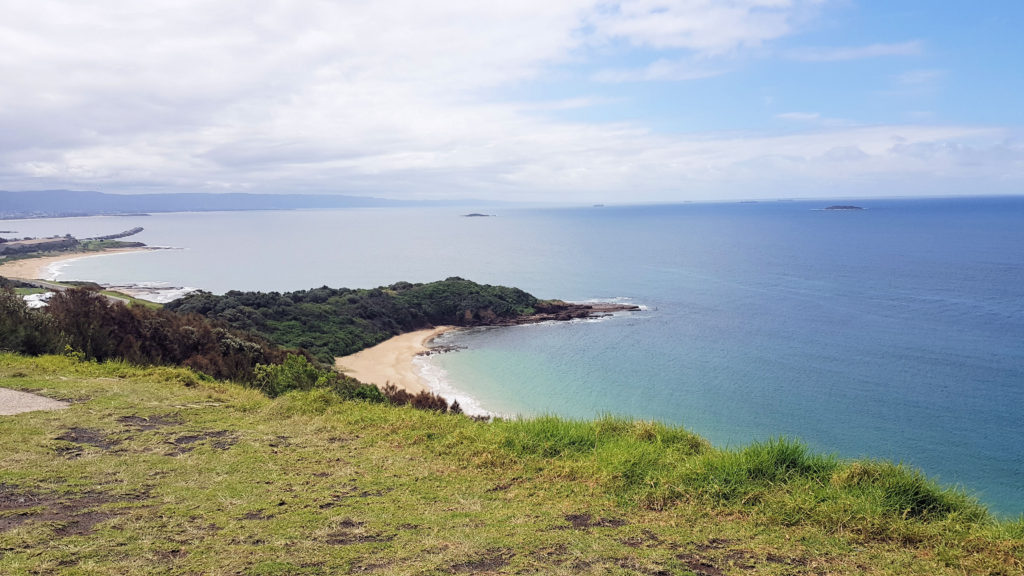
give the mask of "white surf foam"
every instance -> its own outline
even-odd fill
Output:
[[[499,415],[483,408],[475,398],[455,388],[449,380],[447,372],[433,361],[429,355],[422,355],[414,358],[413,363],[418,367],[420,375],[427,383],[429,389],[449,402],[457,401],[465,414],[472,416],[484,416],[491,417]]]
[[[133,297],[158,303],[167,303],[182,297],[197,290],[197,288],[173,286],[165,282],[141,282],[137,283],[118,285],[104,285],[105,288],[123,293]]]

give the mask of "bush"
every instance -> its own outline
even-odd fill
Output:
[[[389,383],[380,391],[384,397],[394,405],[408,405],[414,408],[439,412],[451,412],[461,414],[461,408],[457,408],[457,402],[453,410],[444,398],[430,392],[422,391],[416,394],[412,394]]]
[[[283,363],[279,364],[259,364],[255,366],[252,387],[258,389],[271,397],[276,397],[286,392],[298,390],[304,391],[311,390],[320,383],[322,388],[326,381],[326,376],[320,370],[301,355],[288,354]]]
[[[14,289],[3,285],[0,289],[0,351],[7,351],[31,355],[37,355],[60,352],[65,345],[56,325],[46,313],[28,308],[23,298],[15,293]]]
[[[112,303],[103,296],[83,289],[73,289],[54,294],[45,312],[70,346],[86,359],[95,360],[122,359],[133,364],[185,366],[217,378],[248,382],[253,379],[255,365],[282,362],[285,352],[254,337],[221,327],[198,315],[173,313],[166,310]]]

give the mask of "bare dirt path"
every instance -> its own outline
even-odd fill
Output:
[[[42,410],[59,410],[68,407],[68,403],[25,392],[16,391],[4,388],[0,388],[0,416],[17,414],[27,412]]]

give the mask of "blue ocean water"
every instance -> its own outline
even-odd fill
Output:
[[[66,266],[60,276],[116,283],[159,281],[222,292],[229,289],[292,290],[324,285],[366,287],[403,280],[428,281],[456,275],[484,282],[519,286],[541,297],[571,300],[620,299],[645,306],[647,310],[598,321],[465,331],[444,337],[467,350],[433,357],[451,387],[488,410],[504,414],[557,414],[579,418],[611,413],[681,424],[724,446],[783,435],[800,438],[818,450],[847,456],[888,458],[917,466],[946,483],[962,485],[1003,515],[1024,513],[1024,198],[982,199],[860,201],[863,211],[823,211],[828,203],[784,202],[497,211],[495,218],[462,218],[451,209],[194,214],[8,222],[19,233],[110,233],[112,228],[147,227],[138,240],[182,249],[87,259]]]

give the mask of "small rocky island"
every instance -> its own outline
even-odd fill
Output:
[[[834,205],[825,208],[825,210],[854,210],[852,211],[860,210],[864,210],[864,208],[859,206],[851,205]]]
[[[468,214],[464,214],[463,217],[492,217],[495,216],[491,214],[477,213],[470,213]]]

